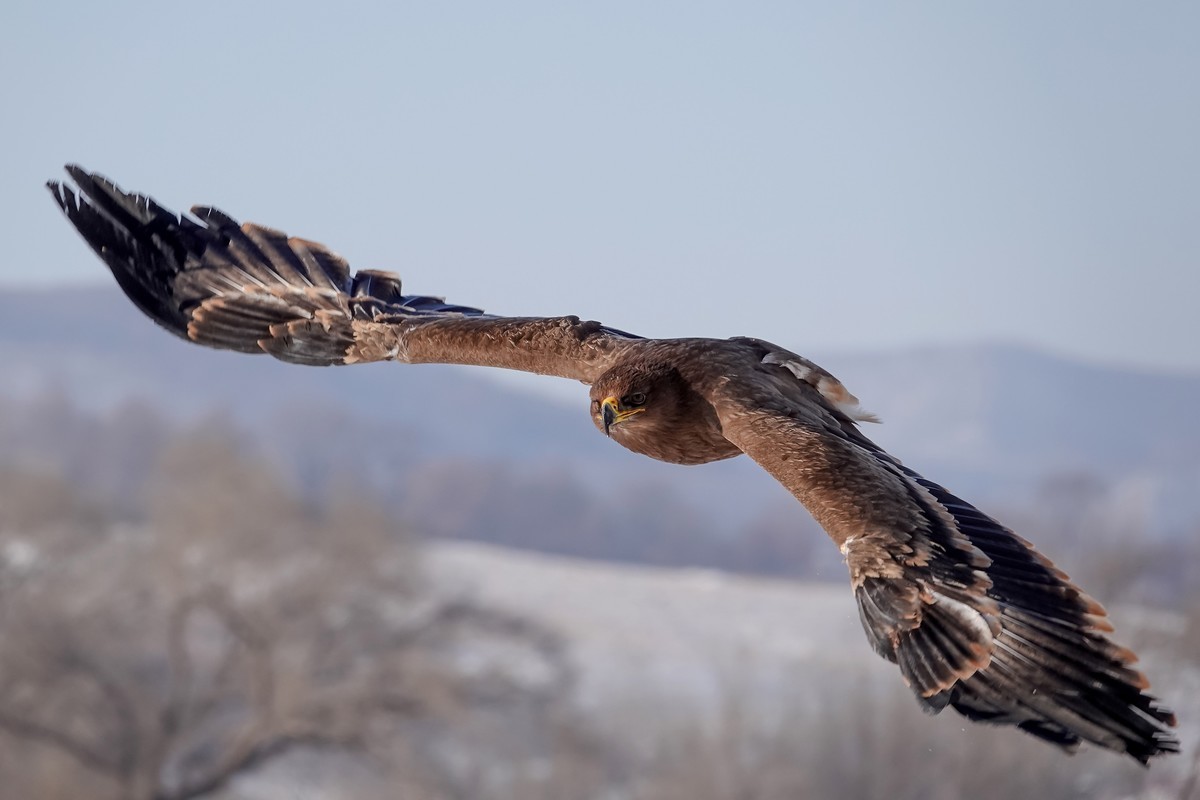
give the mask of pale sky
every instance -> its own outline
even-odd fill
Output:
[[[506,314],[578,314],[647,336],[757,335],[803,353],[976,341],[1018,342],[1097,361],[1192,371],[1200,369],[1200,6],[1190,2],[988,3],[385,3],[64,3],[6,0],[0,8],[0,215],[4,228],[3,285],[76,284],[108,277],[57,213],[41,184],[73,160],[178,209],[200,202],[328,244],[357,266],[399,270],[407,288]]]

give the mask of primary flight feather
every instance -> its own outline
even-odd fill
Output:
[[[76,166],[66,167],[76,187],[53,182],[48,187],[63,211],[139,309],[168,331],[197,343],[316,366],[382,361],[483,365],[572,378],[590,384],[591,414],[596,426],[627,449],[671,463],[699,464],[747,453],[804,504],[844,553],[864,630],[875,652],[895,663],[922,705],[935,713],[949,705],[973,720],[1012,725],[1070,750],[1084,740],[1147,761],[1151,756],[1178,751],[1173,714],[1149,695],[1132,653],[1112,642],[1105,610],[1027,542],[968,503],[907,468],[868,439],[856,423],[874,420],[835,377],[803,357],[756,338],[649,340],[576,317],[508,318],[422,295],[404,295],[397,275],[376,271],[351,272],[347,262],[320,244],[257,225],[241,224],[212,207],[196,207],[181,216]]]

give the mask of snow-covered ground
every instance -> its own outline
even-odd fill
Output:
[[[634,747],[707,716],[711,722],[729,700],[754,713],[745,735],[774,729],[800,734],[779,741],[806,753],[805,732],[816,730],[887,764],[903,763],[913,752],[939,759],[943,768],[988,753],[994,770],[1012,762],[1030,770],[1069,770],[1078,797],[1119,778],[1131,797],[1168,797],[1184,780],[1198,733],[1200,671],[1172,657],[1170,644],[1186,632],[1187,619],[1172,613],[1121,608],[1114,614],[1124,642],[1138,643],[1157,691],[1179,712],[1185,757],[1164,760],[1149,774],[1125,760],[1090,747],[1073,760],[1015,731],[970,724],[950,713],[931,718],[918,711],[894,666],[873,654],[863,635],[849,586],[764,579],[705,571],[650,568],[571,559],[472,543],[438,542],[426,547],[425,568],[437,590],[531,618],[561,634],[578,675],[575,701],[598,728]],[[289,758],[239,782],[240,798],[354,797],[381,780],[358,762],[338,754],[317,762]],[[914,743],[884,741],[872,734],[879,730],[911,730]],[[842,720],[840,727],[822,728],[822,708]],[[946,775],[952,786],[962,775]]]
[[[444,589],[525,615],[550,626],[564,636],[579,677],[579,701],[585,706],[642,698],[666,708],[674,698],[694,708],[712,708],[731,694],[758,702],[808,705],[826,691],[844,690],[848,682],[864,691],[907,695],[896,667],[875,655],[864,637],[849,584],[827,584],[768,579],[702,570],[665,569],[586,561],[472,543],[440,541],[427,547],[427,568]],[[1122,606],[1112,610],[1119,642],[1137,645],[1147,674],[1185,722],[1185,739],[1191,731],[1193,705],[1200,675],[1163,651],[1164,645],[1182,635],[1188,623],[1184,615]]]
[[[448,590],[537,619],[560,633],[568,641],[573,662],[579,670],[580,700],[586,705],[619,696],[637,695],[700,701],[719,699],[723,691],[756,688],[775,695],[781,687],[777,682],[795,685],[801,672],[819,682],[822,671],[833,677],[851,670],[900,682],[893,667],[874,655],[864,637],[849,584],[802,583],[741,576],[712,571],[650,568],[572,559],[471,543],[441,542],[427,548],[427,566],[435,582]]]

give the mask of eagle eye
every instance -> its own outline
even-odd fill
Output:
[[[639,407],[644,405],[646,401],[646,394],[641,392],[635,392],[623,398],[622,403],[628,407]]]

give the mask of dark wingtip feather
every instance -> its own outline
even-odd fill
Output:
[[[1102,606],[1078,587],[1047,558],[1003,526],[938,485],[916,477],[955,518],[961,530],[994,562],[985,571],[993,582],[988,594],[1000,604],[1002,628],[990,668],[955,685],[950,703],[971,718],[991,717],[990,721],[1013,723],[1030,734],[1072,750],[1083,740],[1123,752],[1144,764],[1153,756],[1178,752],[1180,744],[1167,728],[1175,725],[1174,714],[1146,692],[1150,682],[1131,665],[1137,660],[1133,652],[1112,642],[1107,635],[1113,629]]]
[[[1134,666],[1136,655],[1107,637],[1113,628],[1100,604],[1070,581],[1070,577],[1024,540],[981,511],[913,471],[899,468],[915,487],[913,494],[929,524],[930,554],[927,564],[907,565],[901,577],[863,579],[856,590],[860,613],[872,645],[884,656],[896,662],[924,708],[935,712],[948,704],[972,720],[1012,726],[1071,751],[1084,741],[1128,755],[1144,764],[1154,756],[1179,752],[1179,743],[1170,730],[1176,723],[1174,714],[1148,693],[1149,682]],[[923,606],[912,599],[943,594],[979,615],[988,625],[991,637],[968,619],[936,614],[941,604]],[[981,573],[985,579],[966,586],[962,578]],[[987,653],[972,653],[971,646],[987,644]],[[967,558],[974,549],[983,557],[974,562]],[[894,584],[885,591],[875,583]]]
[[[45,186],[54,198],[60,207],[65,210],[65,199],[66,191],[61,181],[49,180],[45,182]]]
[[[212,206],[195,206],[191,215],[172,212],[145,195],[126,192],[109,179],[73,163],[64,167],[73,184],[51,180],[46,186],[62,211],[95,253],[103,260],[126,295],[148,316],[174,334],[208,346],[252,353],[267,352],[281,359],[307,364],[347,362],[347,346],[354,341],[354,322],[401,324],[406,320],[485,316],[480,309],[449,304],[439,298],[403,294],[398,275],[369,269],[353,276],[346,261],[328,248],[307,239],[289,238],[281,231],[250,223],[243,225]],[[394,346],[373,346],[355,351],[354,359],[388,360],[398,352]],[[305,326],[304,321],[319,318],[321,326]],[[295,322],[295,329],[272,327]]]
[[[172,298],[172,281],[184,256],[184,240],[170,235],[170,230],[179,228],[179,218],[145,197],[124,192],[112,182],[75,164],[64,167],[76,186],[49,180],[47,185],[58,206],[86,242],[108,267],[121,288],[137,307],[157,323],[178,336],[186,336],[186,319]]]

